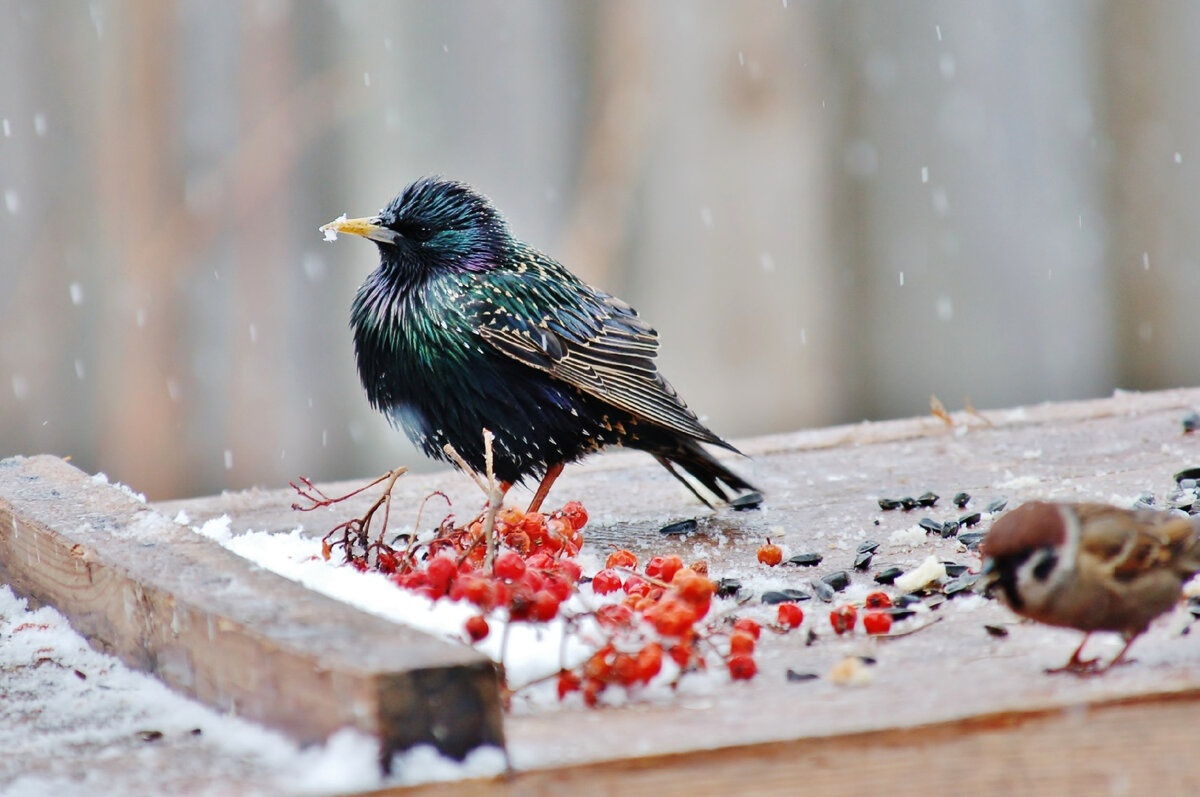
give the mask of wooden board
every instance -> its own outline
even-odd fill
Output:
[[[574,706],[530,710],[517,699],[515,712],[505,717],[503,735],[516,771],[506,779],[436,786],[438,794],[687,793],[702,791],[861,793],[881,788],[908,794],[955,787],[981,793],[1092,791],[1194,793],[1199,786],[1190,751],[1200,704],[1200,632],[1184,635],[1186,611],[1162,619],[1133,647],[1134,664],[1093,680],[1044,674],[1045,667],[1063,663],[1080,637],[1074,632],[1021,623],[995,602],[953,600],[929,615],[942,621],[910,636],[888,641],[835,637],[821,620],[830,604],[804,603],[819,638],[809,647],[803,635],[771,636],[759,645],[759,677],[748,683],[715,682],[665,701],[588,710]],[[867,537],[883,542],[869,573],[853,573],[860,588],[884,565],[914,566],[928,555],[974,565],[978,557],[953,541],[924,537],[911,546],[889,544],[891,533],[912,527],[923,514],[942,520],[962,514],[947,503],[959,489],[972,494],[972,510],[1003,496],[1013,505],[1032,498],[1128,500],[1146,491],[1161,497],[1173,486],[1172,473],[1200,463],[1200,436],[1181,434],[1182,414],[1200,406],[1200,390],[1189,389],[955,416],[953,429],[930,417],[808,431],[738,443],[753,460],[728,459],[768,494],[763,510],[744,513],[704,510],[647,456],[615,452],[567,469],[549,498],[549,506],[582,499],[591,512],[586,548],[599,556],[613,547],[707,559],[713,576],[738,575],[752,594],[782,586],[806,587],[811,578],[849,567],[858,542]],[[229,513],[234,531],[307,529],[314,537],[366,507],[367,494],[330,510],[296,514],[291,490],[250,490],[154,505],[161,517],[185,509],[194,523]],[[464,476],[445,472],[400,479],[393,502],[395,523],[410,524],[419,501],[434,489],[447,491],[460,517],[476,513],[482,496]],[[753,561],[755,548],[768,534],[789,552],[818,551],[826,558],[816,569],[765,568]],[[838,686],[826,677],[833,665],[851,654],[874,657],[870,683],[858,688]],[[911,513],[879,511],[877,497],[921,494],[929,489],[943,496],[936,508]],[[82,517],[101,530],[105,525],[85,505],[44,521],[68,529]],[[685,538],[663,538],[657,529],[683,517],[696,517],[699,531]],[[1093,644],[1102,656],[1116,652],[1118,640],[1099,638]],[[787,669],[818,673],[816,681],[788,682]],[[983,630],[984,623],[1003,625],[1009,636],[996,639]],[[356,481],[322,487],[332,495],[362,486]],[[376,633],[353,658],[368,656],[382,637]],[[4,495],[13,488],[0,472]]]
[[[320,741],[341,727],[356,727],[380,739],[382,755],[426,741],[457,757],[483,742],[503,742],[497,686],[492,665],[473,651],[378,619],[255,567],[119,489],[88,476],[57,458],[41,456],[0,460],[0,579],[21,594],[59,609],[96,649],[116,655],[132,667],[153,673],[175,689],[218,708],[279,728],[303,743]]]
[[[1195,768],[1180,765],[1185,743],[1178,736],[1200,709],[1200,634],[1178,635],[1186,613],[1161,620],[1132,650],[1138,662],[1096,680],[1046,676],[1044,668],[1063,663],[1080,637],[1074,632],[1021,623],[995,602],[964,609],[952,601],[936,612],[942,622],[909,637],[883,642],[835,637],[818,621],[818,642],[809,648],[802,636],[775,637],[760,647],[760,674],[754,681],[687,695],[665,705],[521,712],[505,717],[505,733],[517,773],[501,785],[512,793],[574,793],[751,789],[757,793],[792,793],[809,782],[832,794],[887,787],[908,793],[958,785],[1001,794],[1024,786],[1060,790],[1073,783],[1132,787],[1195,786]],[[1161,497],[1173,486],[1172,473],[1200,462],[1200,437],[1182,435],[1182,414],[1200,405],[1200,390],[1179,390],[969,415],[954,413],[954,429],[931,417],[817,430],[738,443],[754,460],[729,460],[766,491],[768,502],[760,512],[703,511],[654,463],[638,454],[612,454],[566,470],[547,505],[578,498],[593,512],[586,540],[602,552],[614,546],[708,560],[712,574],[741,576],[751,591],[784,586],[806,587],[810,578],[850,566],[857,543],[867,537],[883,542],[871,572],[891,563],[910,568],[930,554],[977,566],[978,558],[953,541],[930,537],[911,549],[887,544],[892,532],[913,526],[925,514],[941,520],[959,516],[948,500],[960,489],[973,494],[971,509],[1003,496],[1013,505],[1032,498],[1128,500],[1147,490]],[[293,529],[298,522],[287,491],[264,491],[174,503],[198,519],[229,512],[242,529]],[[395,507],[413,506],[433,488],[448,490],[462,515],[478,510],[478,493],[462,476],[437,474],[400,480]],[[860,653],[877,659],[868,687],[838,687],[825,677],[797,684],[785,680],[788,668],[826,675],[837,661]],[[816,550],[826,558],[814,571],[780,568],[770,572],[754,563],[754,548],[767,535],[782,540],[789,553]],[[880,512],[877,497],[918,495],[928,489],[943,496],[933,511]],[[696,516],[700,530],[686,539],[665,539],[656,532],[667,521]],[[1005,625],[1010,635],[1000,640],[983,631],[984,623]],[[831,606],[813,601],[804,610],[821,618]],[[1117,640],[1096,639],[1101,654],[1115,653]],[[476,793],[477,784],[459,784],[458,793]],[[1130,748],[1130,738],[1146,738],[1147,744]]]

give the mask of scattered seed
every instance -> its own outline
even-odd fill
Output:
[[[136,733],[142,741],[149,742],[153,742],[162,739],[164,735],[162,731],[156,730],[143,730]]]
[[[981,520],[981,513],[977,512],[974,512],[961,516],[957,522],[962,526],[970,528],[978,524]]]
[[[742,583],[739,579],[733,578],[721,578],[717,584],[716,595],[719,597],[729,597],[736,596],[740,591],[742,587]]]
[[[947,599],[944,595],[936,594],[926,598],[923,602],[926,607],[931,610],[937,610]]]
[[[942,523],[927,517],[923,517],[918,523],[921,528],[925,529],[927,533],[941,534],[943,528]]]
[[[194,728],[189,732],[191,736],[196,737],[203,735],[202,729],[197,727],[198,728]]]
[[[877,550],[881,543],[870,539],[862,541],[856,549],[858,553],[872,553]]]
[[[793,556],[786,561],[786,564],[801,566],[814,566],[820,563],[824,557],[817,553],[802,553]]]
[[[900,499],[901,508],[907,511],[911,510],[919,506],[917,499],[910,497],[905,497]]]
[[[942,563],[946,570],[947,576],[951,578],[955,578],[961,575],[968,570],[968,565],[950,561],[943,561]]]
[[[1193,480],[1193,484],[1200,481],[1200,467],[1193,467],[1181,471],[1175,474],[1174,479],[1178,484],[1182,485],[1183,480],[1188,479]]]
[[[979,543],[986,537],[986,532],[969,532],[958,535],[958,541],[971,550],[977,550]]]
[[[971,589],[981,576],[980,574],[967,572],[953,578],[943,586],[943,594],[950,597]]]
[[[985,511],[993,515],[1003,511],[1007,505],[1007,498],[998,498],[989,503],[986,508]]]
[[[850,574],[844,570],[839,570],[828,574],[822,577],[821,581],[828,585],[834,590],[839,592],[844,590],[850,583]]]
[[[899,596],[896,601],[896,606],[900,608],[906,608],[906,607],[921,603],[922,600],[920,596],[910,593],[906,593],[906,594]]]
[[[862,552],[857,554],[853,565],[855,569],[860,571],[868,569],[874,556],[874,552],[868,551],[866,552]]]
[[[87,675],[83,672],[75,668],[74,673],[79,679],[83,680],[87,680]]]
[[[897,499],[887,498],[878,498],[878,504],[881,510],[886,511],[894,510],[901,507],[901,501]]]
[[[1009,633],[1006,627],[1000,625],[990,624],[985,624],[984,627],[988,634],[994,637],[1006,637]]]
[[[664,535],[683,535],[696,531],[698,526],[696,519],[692,518],[679,521],[666,525],[660,529],[660,533]]]
[[[904,571],[899,567],[893,566],[887,568],[880,572],[875,574],[874,579],[876,583],[889,585],[893,583],[897,577],[903,574]]]
[[[941,534],[942,538],[947,539],[956,536],[960,527],[959,521],[947,521],[942,524]]]
[[[810,672],[800,672],[789,668],[786,673],[786,680],[789,682],[800,682],[814,680],[819,678],[818,674]]]
[[[758,509],[764,501],[763,494],[756,492],[750,492],[736,498],[730,503],[730,507],[736,511],[745,511]]]
[[[828,603],[832,602],[834,595],[834,589],[827,583],[821,580],[816,580],[810,583],[815,595],[824,602]]]
[[[926,492],[916,499],[918,505],[926,508],[935,506],[940,497],[932,492]]]
[[[883,610],[892,616],[893,620],[897,622],[906,619],[915,615],[915,611],[910,608],[897,606],[893,606]]]
[[[1184,433],[1189,434],[1195,432],[1200,426],[1200,413],[1193,411],[1184,416],[1182,423]]]
[[[789,602],[796,602],[811,599],[811,596],[799,590],[793,589],[787,589],[783,590],[775,590],[764,592],[761,597],[762,603],[772,605]]]
[[[958,492],[952,499],[954,504],[959,508],[965,508],[970,500],[970,495],[965,492]]]

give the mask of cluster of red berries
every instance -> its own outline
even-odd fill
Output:
[[[581,531],[589,516],[581,503],[570,502],[551,514],[527,513],[507,506],[497,513],[493,532],[500,543],[490,573],[486,569],[487,544],[482,516],[458,528],[447,518],[432,539],[418,545],[414,536],[403,549],[378,540],[365,547],[346,545],[347,561],[360,570],[373,569],[388,575],[397,586],[435,600],[442,597],[468,601],[487,613],[503,607],[512,621],[547,622],[558,616],[560,605],[576,591],[582,571],[573,558],[583,543]],[[473,642],[489,635],[488,620],[483,614],[469,618],[464,629]],[[323,548],[327,559],[331,553],[328,541]]]
[[[878,591],[867,594],[864,602],[863,629],[868,635],[881,635],[889,632],[893,621],[892,614],[887,611],[893,604],[890,598],[885,592]],[[840,635],[853,631],[857,623],[858,611],[853,605],[844,605],[830,611],[830,623],[836,633]]]

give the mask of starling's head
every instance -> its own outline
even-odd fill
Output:
[[[488,270],[511,242],[506,223],[487,198],[466,184],[439,178],[424,178],[409,185],[373,218],[339,219],[320,227],[330,241],[339,233],[355,234],[376,241],[384,268],[391,266],[406,271],[439,271]]]

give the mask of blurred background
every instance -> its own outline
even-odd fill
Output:
[[[842,422],[924,414],[934,393],[950,408],[1002,406],[1200,383],[1200,4],[1189,2],[696,2],[287,2],[283,0],[1,0],[0,26],[0,455],[54,452],[161,499],[289,481],[369,476],[398,464],[432,467],[368,407],[354,368],[347,312],[355,288],[378,262],[374,245],[353,238],[325,244],[316,227],[342,213],[372,215],[410,180],[436,172],[475,184],[506,213],[514,230],[592,282],[629,300],[662,334],[661,369],[716,431],[732,438]]]

